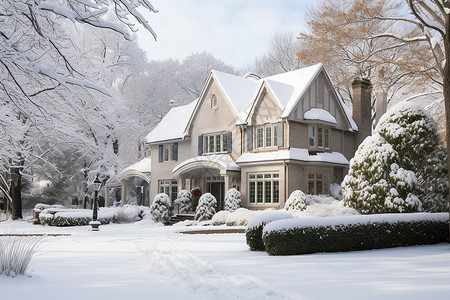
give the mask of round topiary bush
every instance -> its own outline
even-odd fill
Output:
[[[190,192],[186,190],[181,190],[178,195],[177,199],[174,202],[175,205],[178,206],[177,213],[188,213],[194,211],[193,207],[193,203],[192,196]]]
[[[161,193],[156,195],[153,202],[150,207],[150,213],[152,217],[155,222],[161,222],[168,221],[170,217],[170,211],[171,203],[170,199],[168,195],[163,193]]]
[[[225,203],[224,210],[231,212],[233,212],[240,208],[242,206],[241,203],[241,196],[240,192],[236,189],[235,188],[231,188],[227,193],[225,197]]]
[[[290,212],[301,211],[305,210],[307,207],[307,199],[305,194],[300,190],[296,190],[291,193],[285,204],[285,210]]]
[[[209,193],[205,193],[200,197],[197,208],[196,209],[195,220],[200,221],[202,221],[211,220],[216,212],[217,199],[211,194]]]

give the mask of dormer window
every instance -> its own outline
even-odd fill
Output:
[[[216,95],[214,93],[211,98],[211,107],[212,109],[216,109],[218,106],[218,100]]]

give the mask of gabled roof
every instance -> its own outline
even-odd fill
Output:
[[[146,157],[141,160],[133,164],[124,169],[123,172],[134,171],[136,171],[144,173],[151,173],[151,159],[150,157]]]
[[[150,143],[182,139],[185,137],[184,133],[187,125],[197,103],[198,99],[194,100],[194,101],[187,105],[177,107],[173,107],[164,117],[161,121],[146,137],[146,142]]]
[[[315,65],[292,71],[268,77],[263,79],[279,104],[282,111],[281,118],[288,117],[298,102],[300,100],[311,84],[321,71],[324,70],[323,65],[320,63]]]

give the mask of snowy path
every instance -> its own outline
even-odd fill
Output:
[[[291,299],[290,297],[274,290],[265,283],[252,276],[236,273],[227,268],[207,260],[201,259],[185,249],[177,247],[177,241],[182,237],[177,237],[172,240],[154,238],[151,243],[136,243],[137,248],[143,253],[144,260],[148,268],[157,273],[170,282],[188,288],[195,295],[195,299],[250,299]]]

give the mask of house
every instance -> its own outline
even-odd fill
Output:
[[[219,210],[223,207],[225,194],[231,187],[240,190],[243,206],[252,209],[282,208],[290,193],[298,189],[311,194],[328,194],[330,184],[342,182],[357,147],[366,136],[371,134],[371,119],[370,82],[358,77],[353,83],[353,114],[334,90],[329,77],[322,63],[308,67],[261,79],[241,77],[213,70],[208,77],[200,97],[187,105],[172,108],[159,124],[145,138],[151,149],[151,165],[150,200],[158,193],[167,193],[173,201],[180,190],[198,187],[204,192],[211,192],[218,201]]]

